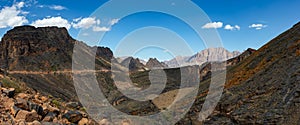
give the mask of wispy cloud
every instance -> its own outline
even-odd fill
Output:
[[[223,23],[221,22],[210,22],[212,23],[208,23],[202,26],[203,29],[213,29],[222,28],[223,27]]]
[[[248,27],[250,28],[255,28],[256,30],[260,30],[267,27],[267,25],[261,24],[253,24]]]
[[[93,31],[98,32],[106,32],[112,30],[110,28],[106,27],[94,26],[93,29]]]
[[[53,5],[48,7],[51,9],[56,10],[63,10],[68,9],[66,7],[59,5]]]
[[[28,21],[24,15],[28,14],[30,12],[26,12],[22,10],[25,4],[24,2],[20,2],[18,3],[14,3],[11,7],[5,6],[5,7],[1,9],[0,14],[0,28],[5,28],[17,26],[24,25],[22,24],[28,23]]]
[[[113,19],[109,21],[110,26],[111,25],[114,25],[119,22],[120,19]]]
[[[37,5],[37,7],[42,8],[48,8],[54,10],[63,10],[68,9],[66,7],[59,5]]]

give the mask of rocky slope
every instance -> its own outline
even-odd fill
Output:
[[[203,50],[194,55],[190,56],[182,57],[177,57],[171,60],[163,62],[166,64],[171,68],[180,67],[178,66],[196,65],[201,65],[206,62],[223,61],[237,56],[241,53],[237,51],[230,52],[224,48],[209,48],[204,50]]]
[[[51,96],[47,96],[43,95],[38,92],[23,85],[21,90],[14,88],[7,88],[14,84],[16,85],[21,83],[16,83],[15,79],[6,77],[4,83],[0,82],[0,125],[27,125],[62,124],[70,124],[87,125],[98,124],[90,118],[88,116],[81,104],[77,102],[65,102]],[[107,123],[104,119],[101,123]]]
[[[227,79],[222,97],[217,107],[214,112],[204,123],[207,124],[299,124],[300,115],[299,110],[300,105],[299,101],[300,65],[300,22],[288,30],[272,40],[268,43],[256,51],[250,51],[251,55],[245,58],[240,62],[235,65],[233,65],[227,69]],[[207,89],[200,89],[200,95],[195,104],[187,115],[185,119],[177,124],[191,123],[192,122],[197,123],[194,119],[196,118],[194,114],[197,114],[197,109],[201,107],[206,96]],[[208,86],[204,84],[209,83],[209,79],[202,82],[203,86]],[[232,60],[238,60],[238,58]]]

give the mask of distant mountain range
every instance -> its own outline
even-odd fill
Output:
[[[204,50],[203,50],[194,55],[190,56],[180,56],[176,57],[173,59],[168,61],[164,61],[164,63],[168,65],[169,68],[182,67],[182,66],[197,65],[201,65],[206,62],[225,61],[229,59],[233,58],[241,54],[238,51],[230,52],[224,48],[209,48]]]
[[[148,69],[157,68],[176,68],[186,66],[190,66],[197,65],[201,66],[203,63],[210,62],[214,62],[218,61],[221,62],[239,56],[241,53],[237,51],[230,52],[224,48],[218,47],[220,48],[209,48],[201,51],[191,56],[178,56],[173,59],[166,61],[161,62],[156,59],[157,58],[151,58],[147,61],[142,60],[137,58],[129,57],[120,57],[116,59],[120,62],[125,61],[132,60],[128,69],[136,71],[138,70],[140,71]]]

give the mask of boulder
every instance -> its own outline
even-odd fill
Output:
[[[10,88],[8,89],[4,89],[3,92],[5,94],[10,98],[13,98],[15,93],[15,89],[14,88]]]
[[[42,107],[43,107],[44,112],[52,112],[56,114],[57,116],[60,112],[60,109],[59,109],[55,107],[53,107],[47,103],[44,103]]]
[[[111,124],[108,119],[102,119],[99,123],[99,125],[110,125]]]
[[[78,123],[78,125],[89,125],[89,120],[86,118],[82,118]]]
[[[62,118],[66,118],[69,122],[74,123],[76,123],[82,119],[82,114],[80,112],[76,111],[69,111],[63,115]]]
[[[9,108],[13,106],[14,106],[15,103],[13,98],[3,97],[1,101],[3,102],[3,106],[7,108]]]
[[[15,118],[17,120],[25,120],[27,122],[32,122],[36,120],[39,120],[39,114],[38,116],[37,112],[34,111],[30,112],[24,110],[20,110],[17,114]]]
[[[52,122],[57,115],[56,113],[50,112],[44,117],[45,118],[41,121],[46,122]]]
[[[28,110],[29,108],[26,100],[21,98],[17,98],[16,101],[15,106],[24,110]]]
[[[24,121],[20,121],[16,124],[21,125],[26,125],[26,122]]]
[[[48,101],[48,98],[44,96],[41,96],[40,98],[42,102],[44,102]]]
[[[43,109],[40,105],[30,102],[28,102],[29,110],[32,111],[30,110],[35,110],[39,115],[43,115]]]
[[[42,125],[39,121],[36,120],[34,121],[26,124],[29,125]]]
[[[27,100],[30,98],[31,98],[31,96],[27,94],[23,93],[20,93],[16,95],[17,98],[21,98]]]
[[[15,118],[16,115],[21,109],[15,106],[12,106],[11,109],[11,113]]]

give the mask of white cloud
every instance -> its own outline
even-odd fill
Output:
[[[18,2],[20,3],[16,3],[15,6],[19,8],[25,7],[24,6],[25,3],[23,2]]]
[[[90,17],[86,18],[83,18],[76,21],[78,22],[74,21],[77,23],[72,23],[72,24],[75,29],[82,28],[87,29],[93,26],[94,26],[94,25],[99,23],[100,25],[100,20],[96,20],[96,18],[94,17]]]
[[[111,30],[111,29],[107,27],[103,27],[95,26],[93,27],[93,31],[98,32],[106,32]]]
[[[0,28],[2,28],[13,27],[22,25],[26,23],[28,23],[28,21],[24,15],[25,14],[29,12],[22,11],[21,8],[24,7],[25,2],[14,3],[11,7],[7,7],[7,6],[1,9],[0,14]]]
[[[120,19],[113,19],[111,20],[110,20],[109,24],[112,25],[113,25],[119,22]]]
[[[261,24],[253,24],[248,27],[250,28],[255,28],[256,30],[260,30],[267,27],[267,25]]]
[[[235,24],[235,28],[238,30],[242,29],[241,28],[240,26],[236,25]]]
[[[56,10],[63,10],[68,9],[66,7],[59,5],[53,5],[48,7],[51,9]]]
[[[84,18],[80,17],[78,18],[73,19],[72,26],[76,29],[87,29],[92,28],[92,31],[97,32],[106,32],[111,30],[111,28],[110,27],[115,24],[119,22],[119,19],[115,19],[107,20],[109,21],[104,23],[109,25],[102,26],[102,25],[100,27],[100,23],[101,25],[102,23],[101,20],[94,17],[88,17]]]
[[[101,21],[99,19],[96,21],[97,25],[100,25]]]
[[[232,26],[228,24],[229,25],[225,25],[224,29],[229,30],[240,30],[240,26],[237,25],[233,26]]]
[[[42,27],[51,26],[64,27],[68,29],[70,29],[71,25],[68,21],[68,20],[65,19],[59,16],[57,17],[49,17],[42,19],[37,20],[32,23],[31,25],[35,26],[36,27]]]
[[[213,23],[208,23],[201,27],[204,29],[210,29],[215,28],[213,29],[222,28],[223,27],[223,23],[221,22],[211,22]]]

